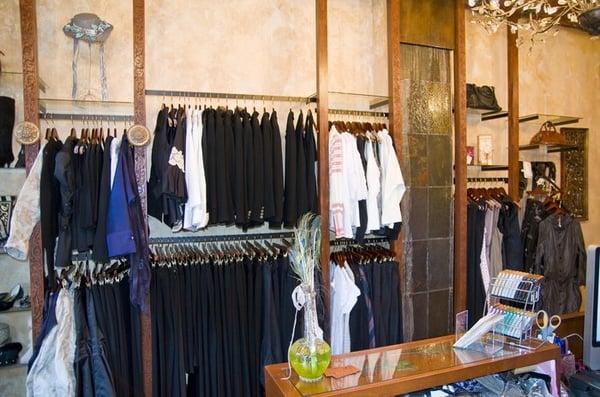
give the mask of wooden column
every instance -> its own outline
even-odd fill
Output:
[[[466,126],[466,47],[465,24],[465,5],[463,0],[455,0],[455,40],[454,63],[454,85],[455,161],[455,190],[454,213],[454,285],[453,289],[454,303],[454,312],[458,313],[466,308],[467,270],[467,175],[466,148],[467,143]]]
[[[133,58],[134,78],[133,82],[134,94],[134,123],[146,126],[145,91],[145,4],[144,0],[133,0],[133,33],[134,37],[133,50]],[[141,314],[141,347],[144,395],[148,397],[152,395],[152,351],[151,320],[150,309],[148,312]],[[148,220],[147,211],[146,178],[146,147],[135,147],[135,166],[136,178],[144,215],[144,219]],[[147,304],[150,308],[149,296],[147,296]]]
[[[330,250],[328,216],[329,212],[329,198],[328,135],[329,131],[328,124],[328,57],[327,0],[316,0],[315,8],[316,10],[316,63],[317,87],[318,143],[319,148],[318,153],[318,173],[319,209],[321,216],[321,232],[322,236],[321,245],[321,265],[323,281],[325,288],[325,305],[328,311],[329,305],[329,252]]]
[[[507,28],[507,47],[508,91],[508,159],[509,194],[515,201],[519,200],[519,137],[519,54],[516,42],[519,33],[511,33],[510,28]]]
[[[20,15],[22,50],[23,87],[24,121],[31,122],[39,127],[39,112],[38,95],[39,89],[38,76],[37,32],[36,0],[20,0]],[[41,227],[37,223],[30,238],[29,256],[30,276],[30,291],[32,314],[32,335],[34,342],[40,332],[43,314],[44,298],[44,281],[43,258],[41,235]],[[40,148],[40,142],[25,146],[25,157],[27,174],[29,173]]]
[[[389,107],[389,131],[391,135],[395,146],[396,154],[399,159],[402,157],[402,107],[401,84],[402,78],[401,65],[400,10],[400,0],[387,0],[387,35],[388,57],[388,85]],[[392,243],[392,248],[396,255],[396,259],[399,265],[399,275],[400,281],[399,286],[402,299],[404,294],[406,276],[405,271],[405,264],[403,254],[404,232],[401,228],[401,232],[397,239]]]

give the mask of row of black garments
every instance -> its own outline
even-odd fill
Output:
[[[280,127],[276,111],[259,113],[255,110],[250,113],[245,109],[209,108],[202,110],[189,107],[168,108],[164,106],[158,113],[154,136],[150,177],[148,184],[148,210],[150,215],[162,221],[175,231],[184,229],[194,231],[214,224],[235,225],[245,230],[266,223],[273,228],[294,227],[298,219],[306,212],[318,213],[316,170],[317,152],[314,120],[310,110],[305,119],[301,111],[295,121],[291,109],[287,117],[284,136]]]
[[[85,275],[80,275],[65,283],[59,290],[49,293],[45,302],[43,323],[30,360],[26,384],[28,396],[67,395],[81,397],[97,396],[120,397],[143,395],[143,380],[140,342],[141,344],[140,311],[129,302],[129,283],[127,269],[97,273],[93,279]]]
[[[220,259],[218,254],[199,253],[186,254],[185,258],[162,253],[153,257],[151,298],[152,306],[153,396],[260,396],[264,394],[264,379],[263,370],[265,365],[287,361],[287,353],[293,331],[295,311],[291,295],[298,282],[290,267],[289,256],[283,251],[258,256],[253,253],[230,255]],[[294,340],[302,337],[304,327],[301,312],[298,316]],[[321,294],[319,291],[317,309],[320,314],[324,313]],[[321,328],[326,320],[319,318]]]

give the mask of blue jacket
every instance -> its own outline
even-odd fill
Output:
[[[128,180],[129,176],[124,150],[127,150],[128,146],[122,141],[117,161],[116,172],[112,188],[110,192],[107,220],[107,234],[106,239],[109,258],[130,254],[136,252],[136,244],[132,228],[129,212],[129,204],[135,197],[135,192],[132,191],[132,182]],[[115,159],[110,160],[115,162]]]

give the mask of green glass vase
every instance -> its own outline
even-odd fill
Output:
[[[304,308],[305,312],[304,325],[304,337],[299,339],[291,345],[288,355],[288,359],[291,366],[298,375],[301,381],[306,382],[317,382],[322,379],[323,374],[328,367],[331,359],[331,348],[323,339],[318,336],[320,334],[318,326],[316,310],[316,304],[314,298],[314,293],[312,293],[306,303]]]

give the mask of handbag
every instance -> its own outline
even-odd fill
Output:
[[[467,107],[476,109],[480,109],[494,111],[500,111],[501,109],[498,103],[495,95],[495,91],[494,87],[490,86],[477,86],[471,83],[467,83]]]
[[[550,121],[546,121],[541,127],[538,133],[533,136],[530,142],[532,144],[558,145],[562,145],[566,144],[566,137],[562,134],[557,131],[555,126]]]

